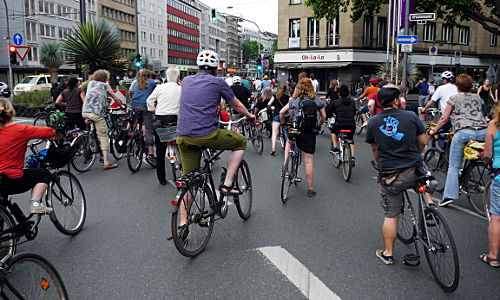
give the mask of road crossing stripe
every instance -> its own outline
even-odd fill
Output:
[[[327,299],[336,300],[342,299],[332,291],[317,277],[310,271],[298,260],[284,248],[278,246],[276,247],[262,247],[255,249],[259,252],[268,260],[300,290],[303,295],[309,299],[314,300],[319,299],[323,300]]]

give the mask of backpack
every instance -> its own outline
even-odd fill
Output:
[[[309,98],[304,100],[304,97],[301,97],[300,100],[298,117],[299,125],[299,129],[312,129],[317,127],[317,113],[318,109],[314,100]]]

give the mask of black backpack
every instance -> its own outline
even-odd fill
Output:
[[[299,129],[312,129],[317,127],[317,113],[318,109],[314,100],[309,98],[305,99],[302,96],[300,99],[298,121],[299,119]]]

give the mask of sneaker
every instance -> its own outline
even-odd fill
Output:
[[[455,201],[452,199],[448,198],[444,198],[437,204],[441,207],[444,207],[448,205],[453,203]]]
[[[314,190],[308,190],[307,196],[309,197],[313,197],[318,193]]]
[[[297,177],[294,179],[296,183],[299,183],[303,180],[299,177]]]
[[[366,127],[368,123],[366,122],[364,122],[361,127],[363,128]]]
[[[338,153],[340,151],[339,148],[336,148],[332,147],[330,151],[331,154]]]
[[[36,201],[31,201],[30,210],[29,208],[30,214],[48,214],[52,212],[53,210],[53,209],[49,207],[45,207],[42,202]]]
[[[386,256],[383,254],[384,250],[380,249],[378,250],[376,250],[376,256],[381,260],[387,265],[393,265],[394,263],[393,256]]]

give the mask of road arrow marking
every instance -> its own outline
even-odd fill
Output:
[[[275,247],[262,247],[255,249],[259,252],[268,260],[300,290],[303,295],[309,299],[314,300],[319,299],[323,300],[327,299],[336,300],[342,299],[332,291],[317,277],[311,272],[298,260],[284,248],[277,246]]]

